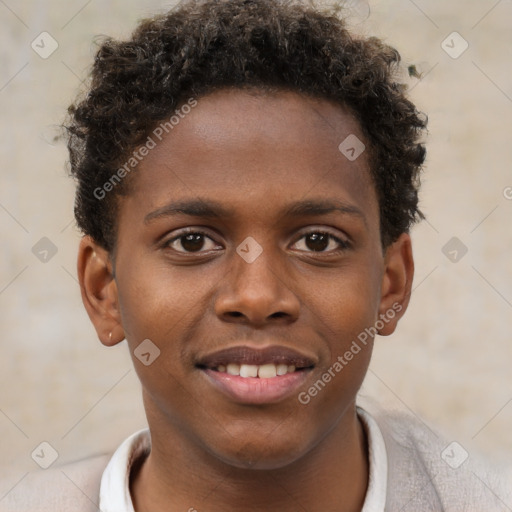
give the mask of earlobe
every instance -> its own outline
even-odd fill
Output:
[[[104,345],[112,346],[123,340],[124,336],[118,302],[117,286],[114,277],[109,252],[98,244],[89,236],[83,236],[79,248],[77,267],[82,299],[86,310],[95,328],[100,340]]]
[[[381,299],[379,309],[379,317],[384,325],[382,329],[379,329],[378,333],[385,336],[393,333],[399,320],[405,312],[409,303],[411,292],[414,273],[414,264],[412,252],[412,246],[410,237],[407,233],[403,233],[399,238],[386,249],[385,260],[385,266],[381,289]]]

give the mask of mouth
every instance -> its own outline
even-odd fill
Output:
[[[219,351],[201,358],[196,365],[214,388],[238,403],[253,404],[275,403],[281,401],[297,392],[298,388],[303,384],[308,374],[314,367],[316,363],[315,359],[290,348],[281,346],[272,346],[257,349],[247,346],[238,346]]]

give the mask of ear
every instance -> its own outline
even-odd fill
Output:
[[[403,233],[399,238],[386,249],[384,265],[385,267],[381,287],[381,299],[379,307],[379,318],[384,326],[378,330],[379,334],[385,336],[392,334],[397,326],[399,320],[405,312],[409,303],[411,292],[414,273],[414,264],[412,252],[412,246],[410,237],[407,233]]]
[[[118,303],[118,294],[109,252],[100,246],[89,236],[86,236],[81,239],[78,257],[78,275],[81,291],[82,300],[86,310],[95,328],[101,342],[107,346],[113,346],[125,338]]]

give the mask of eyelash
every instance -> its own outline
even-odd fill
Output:
[[[298,240],[295,243],[309,235],[318,234],[328,235],[329,239],[336,241],[339,245],[339,249],[328,251],[302,251],[317,254],[338,254],[343,252],[350,248],[351,246],[350,242],[342,239],[324,230],[312,230],[302,234]],[[170,246],[176,241],[190,234],[201,235],[215,242],[209,234],[199,229],[190,228],[182,232],[178,235],[169,240],[164,243],[164,247],[173,250]],[[202,251],[193,252],[195,251],[178,251],[174,251],[183,254],[201,254]]]

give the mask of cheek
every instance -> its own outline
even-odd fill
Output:
[[[341,269],[322,281],[318,287],[319,292],[311,295],[311,300],[308,306],[311,324],[325,341],[322,360],[313,385],[304,392],[302,403],[310,401],[320,422],[324,421],[328,422],[335,421],[360,388],[369,365],[373,346],[373,338],[371,328],[377,320],[380,291],[378,274],[373,275],[369,266],[362,263]]]
[[[184,280],[169,274],[168,269],[162,266],[140,265],[126,265],[118,275],[119,282],[123,285],[118,286],[120,311],[123,327],[135,370],[142,385],[147,415],[158,414],[154,411],[165,410],[177,420],[176,412],[186,410],[190,397],[185,384],[187,368],[183,363],[183,332],[190,328],[190,313],[197,304],[198,299],[197,294],[186,286]]]
[[[135,368],[144,388],[157,400],[159,393],[180,397],[184,395],[182,381],[188,377],[187,372],[192,369],[189,351],[189,340],[205,316],[205,310],[211,302],[211,295],[216,276],[211,272],[199,272],[191,267],[180,267],[172,269],[165,261],[152,262],[132,255],[129,261],[125,260],[117,271],[119,308],[123,327]]]
[[[361,265],[344,268],[330,274],[319,282],[318,279],[304,282],[304,286],[311,286],[311,282],[317,282],[315,293],[310,293],[310,298],[306,305],[313,325],[322,332],[325,338],[329,339],[333,357],[340,355],[348,344],[367,328],[373,325],[377,318],[380,299],[380,282],[377,274],[373,275],[368,267]]]
[[[130,344],[146,338],[154,339],[163,344],[171,342],[188,322],[188,318],[204,304],[212,285],[213,276],[201,275],[191,267],[180,267],[173,269],[164,262],[150,262],[146,261],[138,266],[134,257],[134,264],[126,265],[118,274],[118,281],[119,305],[126,337]]]

